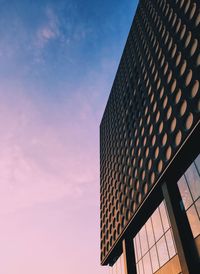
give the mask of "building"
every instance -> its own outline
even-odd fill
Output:
[[[127,274],[148,274],[155,273],[159,274],[200,273],[200,122],[200,0],[140,0],[105,110],[100,127],[100,173],[101,225],[101,265],[109,265],[110,273]]]

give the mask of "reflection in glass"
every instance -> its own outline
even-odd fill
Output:
[[[163,234],[163,232],[164,234],[163,229],[160,216],[159,211],[160,210],[156,209],[151,218],[152,218],[153,227],[156,241],[158,241]]]
[[[151,221],[151,218],[149,218],[149,219],[146,223],[146,228],[148,240],[149,245],[150,249],[155,243],[155,239],[154,236],[153,229]]]
[[[152,274],[152,271],[150,257],[148,252],[144,257],[143,259],[144,271],[145,274]]]
[[[136,266],[136,270],[137,272],[135,273],[140,274],[139,269],[139,264],[137,262]]]
[[[145,226],[143,226],[139,233],[140,240],[142,253],[142,256],[144,256],[144,255],[148,250],[148,245],[146,233]]]
[[[157,253],[156,248],[157,247],[153,246],[150,251],[151,260],[152,264],[153,272],[156,272],[159,268],[158,256]]]
[[[158,254],[159,260],[161,266],[165,264],[169,259],[169,254],[168,256],[167,248],[164,236],[157,242],[156,246],[157,245]]]
[[[197,169],[200,175],[200,154],[195,160],[195,162]]]
[[[124,262],[124,258],[123,253],[122,254],[117,260],[113,266],[114,267],[109,267],[109,271],[111,271],[108,273],[117,274],[125,274]]]
[[[142,261],[141,259],[139,262],[139,272],[140,274],[144,274]]]
[[[138,252],[137,248],[134,248],[135,252],[135,257],[136,263],[137,263],[139,259],[138,258],[137,250]],[[134,247],[136,247],[136,238],[133,239]]]
[[[165,235],[168,249],[170,258],[172,258],[176,253],[174,242],[173,238],[172,237],[171,228]]]
[[[195,203],[198,214],[198,215],[200,219],[200,198],[195,202],[197,203]]]
[[[124,260],[124,256],[122,252],[122,255],[120,257],[120,261],[121,273],[124,274],[125,274]]]
[[[192,194],[193,199],[196,200],[200,195],[200,181],[198,173],[196,168],[194,164],[192,164],[188,169],[185,174],[190,190]]]
[[[135,250],[136,258],[137,273],[142,274],[150,274],[154,273],[176,254],[175,242],[174,244],[173,237],[171,227],[166,207],[164,202],[162,202],[152,215],[147,221],[135,237],[133,241]]]
[[[159,208],[162,221],[163,226],[165,233],[169,228],[170,227],[169,220],[167,214],[165,203],[164,202],[160,204]]]
[[[186,180],[184,176],[182,176],[178,183],[178,185],[182,198],[183,203],[185,207],[186,210],[192,203],[193,202],[192,199],[189,189],[187,185],[187,184]]]
[[[141,251],[140,247],[139,234],[137,234],[135,238],[136,240],[136,246],[137,250],[138,260],[142,259],[141,258]]]
[[[200,221],[195,208],[194,205],[192,206],[187,210],[187,214],[188,218],[191,228],[193,235],[194,239],[195,238],[200,234]]]
[[[200,233],[200,219],[199,221],[200,215],[200,172],[199,174],[200,168],[200,154],[187,170],[185,173],[178,182],[178,185],[182,199],[186,212],[193,236],[195,239]]]

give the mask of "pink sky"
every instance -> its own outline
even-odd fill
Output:
[[[39,273],[58,274],[75,273],[105,273],[104,269],[100,268],[99,263],[99,158],[98,130],[99,122],[92,108],[92,104],[97,98],[84,99],[80,96],[81,90],[76,92],[70,99],[70,105],[76,105],[78,112],[71,109],[67,101],[60,105],[59,113],[54,112],[52,105],[51,113],[47,114],[27,96],[23,86],[15,83],[15,93],[13,97],[12,84],[8,84],[0,88],[6,92],[0,94],[0,104],[1,114],[0,121],[1,127],[0,142],[1,146],[0,165],[0,191],[1,195],[0,204],[0,240],[2,248],[0,248],[0,265],[1,273],[6,274]]]
[[[14,0],[2,2],[0,12],[0,186],[0,274],[94,274],[107,273],[107,268],[100,267],[99,183],[99,126],[129,29],[137,1],[112,1],[48,0],[42,1]]]

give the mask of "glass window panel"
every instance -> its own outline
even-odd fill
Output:
[[[156,248],[157,247],[153,246],[150,251],[151,260],[152,264],[153,272],[156,272],[159,268],[158,256],[157,253]]]
[[[136,240],[136,246],[137,250],[138,260],[142,259],[141,258],[141,250],[140,245],[139,234],[137,234],[135,238]]]
[[[195,203],[198,214],[198,215],[200,219],[200,198],[195,202],[197,203]]]
[[[196,238],[200,233],[200,221],[199,219],[195,208],[194,205],[192,206],[187,210],[187,214],[188,218],[191,228],[194,238]]]
[[[180,191],[182,199],[184,205],[186,210],[187,210],[188,207],[193,203],[191,195],[187,184],[186,180],[184,176],[182,176],[178,182],[179,191]]]
[[[139,269],[139,264],[138,263],[136,264],[137,274],[140,274]]]
[[[116,268],[116,272],[117,274],[121,274],[120,263],[120,256],[118,260],[117,259]]]
[[[193,199],[196,200],[199,196],[200,198],[200,179],[196,168],[194,164],[194,162],[188,169],[185,173],[186,178],[191,192],[192,194]]]
[[[200,153],[199,156],[196,158],[195,163],[200,174]]]
[[[120,258],[121,272],[123,274],[125,274],[124,259],[124,256],[122,252],[122,256],[121,254]]]
[[[156,209],[151,218],[152,218],[153,227],[156,241],[158,241],[159,237],[160,239],[163,234],[164,234],[162,225],[160,215],[158,209]]]
[[[133,241],[134,243],[134,248],[135,254],[136,264],[138,261],[137,249],[136,244],[136,239],[134,237]]]
[[[145,226],[145,224],[140,231],[139,234],[141,246],[142,256],[148,251],[148,245],[146,233]]]
[[[153,229],[151,221],[150,217],[146,224],[146,228],[148,240],[149,245],[150,249],[155,243],[155,239],[154,236]]]
[[[164,203],[165,202],[162,202],[159,207],[161,217],[163,226],[164,228],[165,233],[169,228],[170,227],[169,220],[167,214],[166,207]]]
[[[172,235],[172,233],[171,228],[165,235],[168,249],[170,257],[171,259],[176,253],[174,242]]]
[[[157,245],[158,254],[160,265],[161,266],[165,264],[169,259],[168,250],[167,252],[167,247],[165,239],[165,237],[163,237],[157,242],[156,246]]]
[[[112,267],[112,274],[116,274],[116,265],[115,263]]]
[[[144,274],[143,267],[142,258],[139,262],[139,270],[140,274]]]
[[[151,263],[150,259],[149,252],[144,256],[143,260],[144,272],[146,274],[152,274],[152,270]]]

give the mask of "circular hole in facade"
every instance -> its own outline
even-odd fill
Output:
[[[156,136],[155,134],[152,138],[151,145],[154,146],[156,141]]]
[[[149,135],[151,135],[153,131],[153,125],[151,125],[149,129]]]
[[[180,145],[182,139],[182,135],[181,131],[178,131],[178,132],[175,137],[175,145],[178,146]]]
[[[151,184],[153,184],[155,181],[155,173],[153,171],[150,177]]]
[[[156,124],[159,120],[160,116],[160,111],[158,111],[156,115]]]
[[[153,112],[155,112],[157,108],[157,102],[155,102],[153,106]]]
[[[149,148],[147,147],[145,151],[145,153],[146,159],[148,157],[149,153]]]
[[[197,111],[200,112],[200,100],[198,100],[197,107]]]
[[[181,19],[178,19],[178,22],[176,28],[176,32],[177,34],[181,26]]]
[[[143,146],[145,146],[147,141],[147,137],[144,137],[143,144]]]
[[[154,155],[155,159],[157,159],[159,154],[159,148],[158,146],[155,150]]]
[[[186,30],[186,26],[184,25],[183,24],[182,29],[180,35],[180,39],[182,40],[185,34]]]
[[[180,64],[181,58],[181,52],[178,52],[176,60],[175,64],[176,62],[176,66],[178,66]]]
[[[167,138],[168,140],[166,132],[163,136],[162,141],[162,146],[165,146],[167,142]]]
[[[172,71],[170,69],[167,79],[167,83],[169,84],[172,78]]]
[[[189,85],[192,79],[192,74],[193,76],[192,70],[189,70],[186,77],[185,82],[186,87]]]
[[[143,194],[146,195],[148,191],[148,185],[146,181],[143,185],[142,190],[143,190]]]
[[[194,39],[190,52],[190,55],[193,56],[194,55],[196,51],[198,46],[198,42],[197,39]]]
[[[164,125],[162,121],[159,126],[159,132],[160,134],[163,130]]]
[[[141,176],[143,181],[144,181],[146,174],[145,170],[142,171],[142,176]]]
[[[178,104],[181,98],[182,94],[181,90],[179,89],[176,95],[175,99],[175,103]]]
[[[165,109],[167,105],[168,101],[168,97],[166,96],[163,102],[163,109]]]
[[[142,200],[142,195],[143,194],[139,193],[137,199],[138,204],[140,204]]]
[[[196,28],[199,24],[200,22],[200,12],[199,12],[195,21]]]
[[[185,42],[185,48],[187,48],[191,40],[192,35],[190,31],[187,33],[187,34]]]
[[[172,107],[170,105],[167,111],[167,114],[166,117],[168,121],[171,116],[172,112]]]
[[[196,60],[196,65],[199,66],[200,64],[200,53],[199,53]]]
[[[134,187],[136,191],[139,189],[139,180],[136,180],[135,183]]]
[[[175,91],[177,83],[176,79],[175,78],[171,86],[171,93],[173,93]]]
[[[170,146],[169,146],[166,151],[165,156],[167,161],[171,158],[172,152],[172,150]]]
[[[171,132],[173,132],[175,130],[177,122],[176,119],[177,118],[173,118],[173,119],[170,126]]]
[[[192,127],[193,123],[193,115],[191,112],[186,119],[185,125],[186,129],[187,130],[188,130]]]
[[[177,46],[176,43],[173,47],[171,55],[171,56],[173,59],[175,55],[177,50]]]
[[[193,98],[197,95],[199,88],[199,82],[200,81],[196,80],[191,90],[191,97]]]
[[[147,165],[149,171],[150,169],[151,171],[152,165],[152,160],[150,158],[148,161],[148,167]]]
[[[161,159],[158,163],[157,169],[159,173],[162,171],[163,167],[163,161]]]
[[[196,4],[195,2],[192,6],[189,17],[190,21],[192,19],[195,13],[196,9]]]
[[[185,99],[181,105],[180,110],[180,116],[183,116],[185,113],[187,109],[187,103]]]
[[[184,73],[186,69],[187,65],[187,64],[186,60],[184,60],[181,66],[180,71],[180,73],[181,77]]]
[[[163,87],[160,92],[160,98],[161,100],[164,94],[164,87]]]

